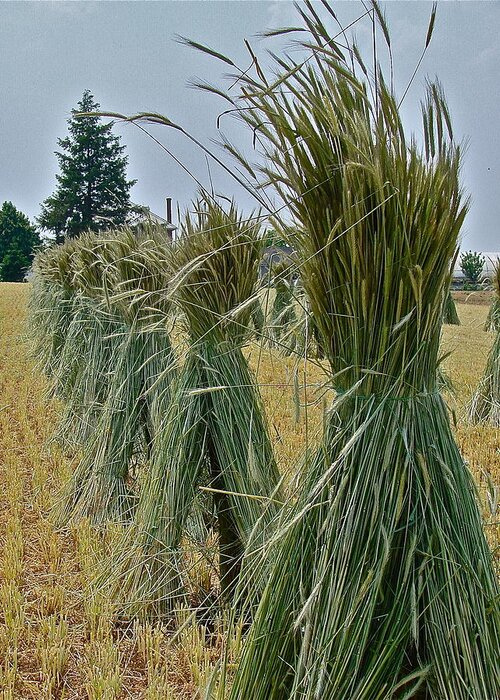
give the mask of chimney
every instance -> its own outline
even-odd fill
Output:
[[[165,201],[166,203],[166,219],[168,224],[172,224],[172,199],[168,196]]]

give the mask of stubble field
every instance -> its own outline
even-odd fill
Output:
[[[114,624],[105,600],[91,586],[103,542],[84,524],[70,532],[55,532],[49,515],[60,487],[73,465],[48,442],[57,425],[58,405],[47,398],[48,383],[35,369],[23,337],[29,285],[0,283],[0,700],[53,698],[103,700],[134,698],[148,700],[178,700],[197,698],[221,652],[222,643],[230,644],[230,655],[237,656],[240,643],[239,635],[224,642],[223,631],[188,625],[174,642],[162,627]],[[466,426],[462,418],[465,405],[481,375],[494,336],[482,330],[488,309],[483,298],[468,297],[459,298],[458,310],[462,326],[444,326],[443,339],[444,369],[454,385],[454,394],[447,395],[458,444],[475,477],[481,497],[487,535],[498,561],[499,531],[495,509],[500,484],[500,429]],[[321,367],[279,357],[253,346],[248,351],[259,381],[279,462],[288,474],[306,442],[314,441],[329,394]]]

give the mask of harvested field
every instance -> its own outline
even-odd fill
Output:
[[[0,548],[0,696],[1,700],[38,698],[95,699],[132,698],[179,700],[197,697],[222,649],[222,632],[188,625],[177,640],[170,644],[167,629],[113,624],[104,599],[88,587],[104,543],[85,525],[66,535],[55,531],[48,516],[62,481],[66,478],[72,465],[56,450],[46,445],[57,424],[58,406],[45,398],[46,380],[33,370],[22,336],[29,285],[0,283]],[[500,429],[466,426],[463,421],[463,409],[482,373],[494,335],[483,330],[488,309],[485,291],[465,297],[454,295],[462,325],[444,327],[442,346],[443,354],[450,352],[443,365],[456,391],[447,398],[456,424],[456,438],[479,486],[488,538],[498,556],[499,536],[498,516],[494,509],[500,483]],[[248,350],[266,406],[280,469],[289,473],[296,456],[318,431],[328,394],[321,366],[307,366],[253,346]],[[238,655],[239,639],[231,640],[230,654]],[[304,397],[315,404],[305,406]]]
[[[474,306],[489,306],[494,298],[494,290],[466,291],[461,291],[453,291],[452,296],[456,303],[473,305]]]

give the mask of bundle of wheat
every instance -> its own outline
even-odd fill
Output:
[[[460,321],[456,307],[455,302],[449,289],[445,297],[443,313],[443,323],[450,325],[460,325]]]
[[[123,230],[100,240],[98,247],[92,239],[83,242],[80,251],[81,264],[78,270],[78,282],[89,298],[97,297],[120,324],[107,338],[113,339],[112,352],[94,358],[90,353],[84,358],[89,365],[82,368],[83,383],[87,389],[88,366],[102,366],[103,358],[111,363],[112,371],[108,371],[105,399],[91,433],[85,443],[83,456],[65,488],[55,516],[60,526],[86,516],[95,524],[102,524],[110,520],[124,520],[130,517],[135,498],[127,482],[131,476],[129,468],[138,448],[147,455],[163,404],[168,403],[170,376],[173,366],[173,355],[166,324],[170,303],[162,293],[168,285],[168,266],[158,264],[159,255],[163,263],[162,243],[152,231],[137,236],[131,231]]]
[[[34,260],[33,266],[34,276],[29,304],[28,328],[33,343],[32,352],[38,367],[49,377],[53,377],[59,365],[71,319],[74,296],[73,275],[73,258],[76,248],[76,242],[70,241],[61,246],[54,246],[38,253]]]
[[[145,476],[134,521],[117,545],[103,577],[111,586],[111,594],[121,614],[157,616],[168,614],[185,599],[187,576],[183,539],[200,502],[202,485],[212,494],[219,539],[219,568],[222,593],[226,599],[232,596],[238,577],[243,548],[251,536],[255,542],[262,542],[265,523],[274,517],[277,507],[273,497],[280,481],[269,439],[258,392],[242,352],[242,344],[247,340],[261,249],[257,224],[246,223],[232,205],[227,212],[211,201],[199,201],[195,218],[187,215],[180,240],[171,253],[178,271],[172,282],[171,292],[182,309],[189,341],[185,358],[161,432],[154,445],[151,471]]]
[[[290,260],[283,260],[272,267],[272,286],[274,293],[265,332],[268,343],[273,347],[278,348],[281,353],[287,355],[291,354],[295,351],[296,339],[293,329],[297,323],[296,302],[294,292],[294,266]]]
[[[116,358],[126,330],[122,317],[105,302],[106,275],[111,261],[109,243],[96,234],[86,234],[73,243],[71,286],[73,290],[71,316],[55,376],[54,392],[63,402],[62,415],[55,439],[66,448],[79,448],[95,434],[96,425],[109,391],[109,384]]]
[[[496,427],[500,427],[500,326],[495,319],[495,301],[500,310],[500,264],[496,265],[494,278],[497,296],[493,302],[490,311],[490,330],[496,330],[496,336],[492,347],[489,353],[484,373],[476,390],[467,408],[467,416],[470,423],[486,423]]]
[[[375,64],[372,81],[356,47],[349,51],[357,68],[343,54],[310,2],[298,8],[306,23],[301,48],[315,58],[299,63],[279,57],[272,83],[265,80],[258,65],[256,74],[238,74],[239,100],[233,100],[239,116],[253,129],[268,161],[263,172],[289,206],[299,232],[295,240],[300,257],[300,270],[338,395],[321,445],[305,467],[297,500],[280,517],[280,528],[268,544],[268,580],[228,697],[258,700],[322,700],[416,697],[492,700],[499,688],[498,653],[499,646],[498,589],[471,478],[453,438],[446,407],[436,387],[444,291],[449,287],[458,234],[467,209],[459,184],[460,151],[452,140],[450,119],[440,86],[430,82],[422,108],[424,151],[405,135],[396,99],[384,81],[379,63]],[[388,44],[390,35],[376,6]],[[433,10],[427,43],[434,23]]]
[[[485,330],[488,331],[496,332],[500,331],[500,271],[499,273],[500,265],[499,261],[496,266],[493,280],[494,286],[495,294],[490,306],[485,326]]]

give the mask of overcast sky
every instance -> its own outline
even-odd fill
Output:
[[[175,42],[176,33],[210,45],[248,66],[242,39],[248,38],[259,52],[270,44],[254,37],[262,30],[299,22],[292,3],[236,0],[229,1],[87,2],[3,2],[0,6],[0,202],[10,200],[33,220],[40,212],[40,203],[54,191],[58,164],[54,155],[58,138],[66,135],[66,121],[86,88],[91,91],[103,109],[130,114],[145,110],[164,113],[205,143],[216,136],[216,115],[225,108],[222,102],[188,87],[189,80],[198,77],[218,82],[224,72],[223,65]],[[462,180],[472,197],[472,207],[463,230],[462,248],[489,251],[500,250],[500,2],[439,1],[434,37],[402,111],[409,129],[419,129],[418,106],[426,76],[438,76],[445,87],[457,137],[468,140]],[[195,194],[196,184],[156,145],[132,125],[115,125],[129,156],[129,177],[139,180],[132,190],[132,199],[163,215],[165,195],[184,208]],[[424,44],[431,2],[396,0],[382,4],[391,30],[397,86],[401,90],[411,75]],[[178,132],[155,126],[154,133],[208,186],[209,178],[205,158]],[[236,197],[247,209],[251,204],[249,198],[213,165],[210,174],[217,190]],[[364,12],[361,2],[332,2],[340,18],[346,25]],[[370,25],[366,18],[355,26],[360,47],[369,49]],[[238,134],[242,147],[251,149],[250,136]],[[224,128],[235,134],[227,120]]]

